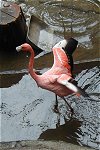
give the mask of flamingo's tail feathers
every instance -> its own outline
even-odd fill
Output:
[[[82,96],[81,95],[84,97],[89,97],[89,96],[84,90],[79,87],[77,87],[78,92],[76,92],[77,97],[78,96]]]
[[[77,81],[73,80],[68,80],[70,81],[67,81],[65,85],[66,85],[66,87],[73,91],[77,96],[81,96],[82,95],[84,97],[90,97],[88,95],[84,90],[77,86]]]
[[[69,82],[73,84],[76,88],[77,90],[76,94],[77,96],[81,96],[82,95],[84,97],[89,97],[89,96],[82,88],[77,86],[78,82],[73,79],[69,80]]]

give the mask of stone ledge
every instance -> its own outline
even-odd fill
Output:
[[[59,142],[57,141],[50,141],[39,140],[35,141],[24,141],[12,142],[8,142],[0,143],[0,150],[94,150],[92,149],[87,147],[83,147],[69,143],[64,142],[60,141]]]

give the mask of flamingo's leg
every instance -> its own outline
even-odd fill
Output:
[[[69,107],[71,112],[71,116],[73,116],[74,112],[74,110],[73,109],[64,97],[62,97],[62,98],[68,106]]]
[[[56,98],[56,102],[54,106],[54,112],[59,113],[58,105],[58,101],[57,96],[55,93]]]

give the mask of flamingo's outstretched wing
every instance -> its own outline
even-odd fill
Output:
[[[56,44],[53,48],[53,52],[55,56],[54,63],[55,67],[56,66],[58,65],[56,64],[62,64],[66,66],[69,68],[70,68],[71,73],[72,73],[73,67],[73,59],[72,54],[75,50],[77,46],[78,42],[78,41],[72,38],[67,39],[69,40],[63,39],[65,40],[62,40]],[[65,52],[67,56],[67,58],[66,58],[64,53],[63,54],[61,53],[62,51]],[[63,61],[63,63],[61,61],[62,59]],[[59,62],[60,59],[60,63]]]
[[[69,59],[65,52],[62,48],[56,47],[53,48],[54,61],[54,65],[52,66],[57,67],[64,67],[68,69],[69,70],[71,70],[71,66],[69,64]]]

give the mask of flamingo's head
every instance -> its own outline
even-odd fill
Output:
[[[29,44],[25,43],[21,45],[16,47],[17,52],[22,51],[30,51],[31,53],[32,48]]]
[[[56,44],[53,48],[65,48],[68,42],[66,41],[68,40],[63,39],[65,40],[62,40]]]

